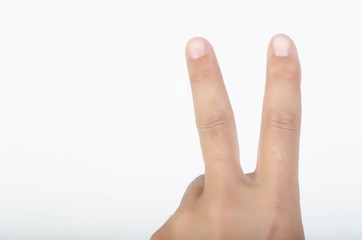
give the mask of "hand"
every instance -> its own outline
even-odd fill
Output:
[[[202,38],[193,38],[186,45],[186,57],[194,104],[195,116],[205,167],[205,174],[198,177],[190,184],[185,193],[178,208],[171,218],[152,236],[151,240],[176,239],[220,239],[224,240],[239,239],[304,239],[304,235],[300,208],[298,174],[299,143],[301,122],[301,92],[300,88],[301,74],[300,65],[296,48],[294,42],[287,36],[283,34],[277,34],[272,38],[268,48],[266,80],[256,169],[253,173],[244,174],[239,162],[239,151],[236,126],[232,109],[213,48],[207,40]]]

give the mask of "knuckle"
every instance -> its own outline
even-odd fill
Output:
[[[192,75],[191,79],[193,81],[191,82],[198,83],[202,82],[207,81],[213,78],[213,76],[210,71],[203,71],[202,73],[199,73]]]
[[[210,135],[216,134],[224,130],[230,123],[230,119],[228,118],[226,113],[222,112],[217,112],[215,113],[210,115],[199,120],[199,131],[204,134],[212,134]]]
[[[197,186],[202,186],[203,188],[205,181],[205,174],[202,174],[200,175],[193,180],[190,184],[190,185],[193,184]]]
[[[280,132],[295,132],[298,130],[297,126],[297,116],[293,113],[291,111],[285,110],[274,110],[269,113],[267,121],[267,124],[269,128]]]
[[[205,183],[205,175],[203,174],[201,175],[200,175],[191,182],[188,186],[184,195],[185,197],[186,198],[191,195],[193,197],[191,198],[196,198],[200,197],[203,192]]]
[[[195,83],[207,81],[214,79],[215,79],[215,72],[210,64],[206,63],[202,66],[202,67],[197,70],[199,71],[194,71],[190,73],[190,76],[191,82]]]
[[[272,67],[268,69],[268,74],[272,79],[281,80],[286,80],[299,79],[300,73],[300,69],[299,65],[293,64],[287,64],[289,65],[284,65],[281,67]]]

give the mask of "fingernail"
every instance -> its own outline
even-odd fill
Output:
[[[273,38],[273,40],[272,45],[274,54],[277,56],[282,57],[288,56],[290,54],[291,50],[291,43],[289,38],[283,35],[278,35]]]
[[[192,59],[196,59],[201,57],[205,55],[206,53],[206,43],[204,39],[200,38],[193,38],[195,39],[191,39],[188,44],[187,47],[188,56]]]

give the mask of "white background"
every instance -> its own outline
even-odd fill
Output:
[[[306,239],[362,239],[362,116],[361,112],[362,94],[362,18],[360,1],[196,1],[192,0],[174,1],[1,1],[0,5],[0,240],[31,239],[148,239],[168,218],[175,211],[188,184],[203,171],[203,162],[194,121],[192,100],[184,53],[186,42],[193,36],[203,36],[212,43],[218,57],[237,121],[242,166],[245,172],[253,171],[255,166],[265,79],[266,52],[269,41],[274,34],[285,33],[292,37],[297,46],[302,68],[302,95],[303,107],[300,155],[300,184],[302,213]]]

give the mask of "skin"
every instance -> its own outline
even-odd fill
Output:
[[[276,34],[271,40],[268,47],[266,77],[258,151],[256,171],[245,174],[242,169],[239,159],[239,150],[236,126],[232,109],[213,47],[206,39],[198,37],[192,39],[187,43],[185,51],[193,98],[196,123],[205,166],[205,173],[197,177],[188,187],[175,213],[152,235],[151,240],[206,239],[212,240],[239,239],[304,239],[304,234],[301,215],[298,176],[299,144],[301,121],[301,92],[300,88],[301,76],[300,65],[296,48],[291,38],[284,34]],[[194,60],[190,52],[191,47],[196,42],[206,44],[206,54]],[[276,53],[278,46],[277,39],[289,44],[289,53],[280,55]]]

